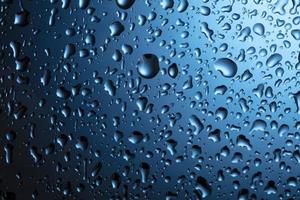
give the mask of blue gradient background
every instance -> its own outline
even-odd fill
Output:
[[[295,125],[300,120],[293,95],[299,91],[299,71],[296,67],[299,51],[299,42],[291,35],[291,31],[299,27],[292,22],[298,14],[291,14],[292,1],[286,5],[284,15],[274,12],[275,1],[234,1],[231,12],[222,12],[222,7],[230,5],[231,1],[203,1],[191,0],[186,11],[181,13],[176,10],[179,1],[175,1],[173,9],[163,10],[158,0],[149,1],[149,6],[143,1],[136,1],[132,7],[125,11],[117,7],[115,1],[90,1],[89,8],[96,9],[91,16],[86,9],[79,9],[77,1],[72,1],[68,9],[61,9],[61,1],[49,1],[23,0],[23,6],[30,13],[29,24],[24,27],[14,25],[14,15],[20,11],[18,1],[14,0],[9,3],[1,2],[1,38],[0,99],[1,139],[0,188],[2,197],[7,192],[13,192],[17,199],[31,199],[33,193],[37,192],[36,199],[139,199],[165,199],[168,192],[177,193],[177,199],[198,199],[194,192],[198,176],[205,177],[213,192],[205,199],[238,199],[239,193],[242,189],[247,189],[249,193],[248,197],[255,193],[256,199],[299,199],[299,187],[287,186],[287,179],[294,176],[299,183],[299,164],[293,156],[293,152],[299,149],[299,131]],[[161,72],[154,79],[144,79],[139,76],[136,69],[136,63],[146,52],[159,56]],[[213,66],[215,59],[229,57],[237,63],[238,70],[235,78],[224,78]],[[31,59],[28,69],[22,72],[15,70],[15,63],[9,43],[14,40],[22,44],[20,58],[27,56]],[[86,96],[80,95],[63,100],[56,96],[56,89],[61,86],[69,89],[77,84],[81,84],[80,94],[86,87],[92,92]],[[14,103],[18,102],[27,107],[27,112],[22,118],[17,120],[9,114],[7,106],[9,102]],[[122,62],[115,62],[111,57],[116,49],[121,49],[122,44],[129,44],[135,49],[131,55],[123,55]],[[153,113],[139,112],[135,100],[144,95],[153,106]],[[274,96],[268,99],[264,94],[261,99],[254,95],[253,90],[260,84],[272,87]],[[148,136],[150,141],[132,144],[127,139],[135,129]],[[205,128],[199,135],[193,135],[194,128],[189,122],[190,115],[195,115],[202,121]],[[118,37],[110,37],[109,25],[115,21],[120,21],[126,30]],[[151,165],[149,178],[146,183],[139,183],[141,178],[139,167],[142,161]],[[281,63],[271,69],[266,66],[266,60],[275,52],[283,56]],[[177,63],[180,74],[174,79],[162,73],[171,63]],[[63,50],[68,42],[76,45],[76,54],[70,59],[63,59]],[[252,150],[236,146],[236,139],[241,133],[251,141]],[[200,30],[201,22],[206,22],[214,32],[213,37],[214,42],[210,42]],[[104,82],[111,79],[117,87],[116,96],[111,96],[104,89]],[[252,124],[257,119],[265,120],[267,127],[264,131],[250,131]],[[279,127],[283,124],[287,124],[290,130],[281,137],[278,133],[278,129],[271,129],[270,123],[275,120]],[[202,147],[201,162],[191,158],[191,148],[193,144]],[[89,143],[87,150],[82,151],[76,148],[77,138],[85,135]],[[228,117],[224,121],[216,120],[215,110],[220,107],[225,107],[228,111]],[[217,144],[208,139],[208,133],[216,129],[221,129],[221,140]],[[11,164],[6,163],[4,146],[9,143],[14,146]],[[93,30],[97,43],[93,46],[84,43],[87,30]],[[111,187],[111,175],[118,172],[122,181],[118,190]],[[156,19],[147,21],[143,26],[138,25],[138,15],[149,16],[151,12],[156,13]],[[42,86],[40,79],[45,68],[51,71],[51,79],[48,85]],[[238,39],[241,29],[248,26],[252,29],[250,36],[244,42]],[[78,52],[81,48],[95,49],[97,55],[80,58]],[[165,146],[168,139],[177,141],[176,154],[172,156]],[[265,28],[264,36],[253,34],[252,26],[258,22],[263,24]],[[264,191],[268,181],[275,181],[277,194],[268,194]],[[70,138],[65,147],[60,147],[55,140],[63,133]],[[34,145],[42,158],[35,164],[29,151]],[[261,182],[251,189],[252,176],[258,172],[262,173]],[[64,105],[69,106],[74,113],[66,118],[59,112]],[[220,85],[225,85],[228,89],[224,95],[214,95],[214,89]],[[205,17],[199,13],[199,7],[206,5],[211,8],[211,14]],[[65,32],[74,22],[77,33],[74,37],[67,37]],[[224,146],[228,146],[230,153],[228,157],[215,158]],[[246,99],[250,110],[244,114],[239,103],[240,98]],[[53,7],[57,9],[55,24],[49,27],[49,18]],[[246,81],[241,81],[240,76],[248,68],[254,76]],[[134,92],[137,80],[141,82],[140,88],[146,86],[150,89],[144,93]],[[15,81],[18,75],[28,76],[29,84],[19,84]],[[238,163],[232,163],[231,159],[235,152],[240,152],[244,158]],[[102,166],[96,178],[91,176],[92,169],[99,161]],[[51,143],[56,147],[53,154],[45,155],[44,148]],[[10,131],[16,132],[16,139],[12,141],[5,140],[5,133]],[[114,141],[114,134],[117,130],[123,132],[124,136],[120,142]],[[128,161],[123,158],[126,149],[135,154],[134,158]],[[166,84],[173,85],[166,95],[161,97],[162,87]],[[281,149],[281,158],[279,162],[274,161],[274,149]],[[184,90],[183,86],[191,76],[193,83],[192,89]],[[274,100],[278,106],[277,112],[270,112],[269,105]],[[161,114],[161,108],[164,104],[170,106],[170,111],[166,114]],[[236,60],[242,49],[246,51],[244,61]],[[284,68],[283,77],[277,77],[275,71],[279,67]],[[101,84],[96,83],[93,74],[96,70],[102,80]],[[217,181],[218,170],[223,170],[225,180]],[[170,126],[170,117],[180,115],[174,126]],[[95,100],[101,104],[94,109],[87,104]],[[112,119],[117,116],[121,119],[119,126],[115,127]],[[72,65],[70,72],[66,72],[62,66],[67,63]],[[128,16],[122,21],[117,15],[124,11]],[[248,47],[254,47],[257,51],[252,55],[247,53]],[[218,48],[224,43],[228,44],[228,49],[223,52]],[[194,48],[200,48],[201,55],[198,59],[194,53]],[[101,19],[99,23],[91,22],[93,14]],[[80,118],[76,112],[79,107],[86,114]],[[30,137],[30,124],[34,124],[34,138]],[[184,183],[178,184],[177,180],[181,175],[186,177]],[[189,31],[189,38],[181,38],[182,31]],[[77,192],[76,187],[81,184],[85,186],[83,192]],[[230,23],[231,29],[226,31],[222,28],[225,23]],[[241,173],[234,178],[230,172],[236,169]],[[240,186],[237,190],[233,188],[233,181],[239,181]],[[261,160],[261,166],[255,166],[253,161],[257,158]],[[162,30],[161,36],[155,37],[153,31]],[[67,184],[71,185],[69,193],[63,194]],[[202,92],[202,97],[199,101],[195,97],[197,92]],[[41,99],[45,99],[45,105],[40,108],[38,104]],[[275,83],[280,78],[283,82],[279,87],[275,87]],[[185,22],[184,26],[175,25],[179,19]],[[280,169],[280,162],[286,163],[287,169]],[[122,173],[127,166],[129,174],[123,177]],[[168,138],[163,138],[168,130],[173,134]],[[154,153],[152,158],[145,157],[148,151]],[[239,20],[233,20],[232,14],[239,14]],[[267,51],[266,57],[259,53],[263,48]],[[121,108],[124,102],[128,108],[122,113]],[[70,155],[70,161],[63,160],[66,153]],[[45,55],[45,48],[50,48],[50,56]],[[182,162],[176,162],[176,157],[185,157]],[[278,26],[278,20],[284,20],[284,26]],[[289,48],[284,46],[285,40],[291,43]],[[179,46],[183,43],[188,43],[187,49]],[[168,184],[164,180],[168,175],[171,179]],[[167,25],[161,26],[164,19],[168,20]],[[56,122],[51,124],[51,117],[56,117]],[[87,116],[90,111],[95,112],[92,117]],[[101,151],[100,156],[95,156],[95,151]],[[218,24],[218,19],[223,16],[224,20]],[[129,82],[133,82],[133,89],[128,86]],[[194,169],[197,164],[201,166],[200,170]],[[186,55],[182,57],[177,56],[182,52]],[[230,127],[240,127],[238,131]],[[157,149],[161,149],[161,153],[155,153]],[[162,41],[166,42],[165,46],[160,45]],[[283,35],[282,39],[278,36],[279,32]],[[131,31],[132,23],[136,27]],[[176,51],[176,55],[172,56],[172,51]],[[170,161],[171,165],[166,165],[166,161]],[[246,166],[250,170],[243,172]],[[16,174],[20,174],[21,178],[16,178]],[[262,62],[261,68],[256,64]],[[101,51],[103,45],[106,51]],[[195,106],[190,106],[194,100]]]

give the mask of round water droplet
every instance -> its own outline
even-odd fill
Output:
[[[253,32],[256,33],[256,34],[262,36],[260,35],[264,35],[265,31],[265,29],[264,25],[260,23],[256,23],[253,27]]]
[[[178,4],[177,11],[181,13],[182,12],[186,11],[186,9],[187,9],[189,5],[188,0],[180,0],[180,3]]]
[[[174,0],[161,0],[160,2],[160,6],[161,5],[163,9],[168,10],[166,9],[171,9],[174,5]]]
[[[139,75],[143,77],[143,78],[150,79],[155,77],[158,73],[160,69],[159,64],[159,62],[157,56],[153,54],[144,54],[137,64],[137,68]]]
[[[135,0],[116,0],[116,2],[119,8],[120,7],[122,9],[128,9],[134,4]]]
[[[109,35],[114,36],[119,36],[125,29],[124,27],[120,22],[116,21],[117,22],[113,22],[109,27],[111,34]]]
[[[226,58],[219,58],[214,64],[214,68],[221,73],[224,77],[229,78],[231,78],[235,76],[237,72],[237,66],[235,62],[230,59]]]
[[[79,8],[84,9],[86,9],[88,6],[90,2],[90,0],[79,0]]]

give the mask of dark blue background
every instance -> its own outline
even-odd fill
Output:
[[[299,43],[292,35],[292,30],[298,30],[296,14],[289,12],[293,5],[290,1],[285,7],[285,12],[279,13],[275,11],[285,0],[271,1],[235,1],[228,13],[223,7],[231,5],[231,1],[203,1],[191,0],[187,9],[181,13],[176,10],[180,1],[175,1],[172,9],[164,10],[158,1],[136,1],[130,9],[124,10],[118,7],[114,0],[90,1],[88,8],[80,9],[76,0],[66,9],[61,8],[61,1],[22,0],[23,6],[29,13],[29,24],[23,27],[14,24],[15,14],[21,11],[18,0],[2,0],[0,22],[1,57],[0,72],[1,139],[0,188],[2,196],[12,195],[19,199],[31,199],[32,195],[37,199],[164,199],[171,193],[179,199],[197,199],[196,191],[201,195],[196,183],[197,177],[204,177],[212,192],[206,199],[237,199],[244,188],[253,199],[299,199],[299,188],[287,184],[288,178],[293,177],[299,182],[299,166],[295,154],[299,148],[299,134],[297,124],[299,116],[293,94],[299,92],[299,70],[298,64]],[[160,61],[160,73],[152,79],[143,79],[137,72],[136,63],[147,52],[156,55]],[[214,68],[214,60],[225,57],[233,59],[239,68],[234,78],[226,78]],[[10,45],[11,40],[21,43],[20,60],[26,56],[31,59],[25,71],[16,71],[15,62]],[[81,87],[79,95],[63,99],[57,97],[56,92],[60,86],[70,90],[79,83]],[[134,49],[132,55],[124,55],[120,62],[113,61],[112,56],[116,49],[121,50],[123,44],[130,44]],[[139,97],[146,97],[153,106],[153,112],[138,111],[136,102]],[[193,135],[194,129],[189,120],[193,114],[202,121],[204,128],[199,135]],[[109,26],[116,21],[121,22],[126,29],[119,36],[111,37]],[[135,131],[139,131],[150,139],[134,145],[127,139]],[[273,69],[267,66],[266,61],[274,52],[282,55],[282,59]],[[76,45],[76,54],[69,59],[63,59],[64,47],[70,43]],[[150,166],[150,175],[145,183],[141,183],[140,166],[143,162]],[[251,141],[251,150],[236,145],[238,135],[243,135]],[[180,74],[174,79],[164,73],[172,63],[176,63]],[[250,131],[256,119],[264,120],[267,127],[262,131]],[[103,85],[110,79],[116,87],[116,96],[110,96]],[[215,110],[224,106],[229,113],[225,120],[216,119]],[[200,29],[204,21],[213,32],[213,41],[209,40]],[[252,29],[255,23],[262,23],[266,29],[263,36],[256,35]],[[45,70],[52,72],[49,85],[43,86],[40,80]],[[88,147],[84,151],[75,147],[82,135],[88,140]],[[121,184],[117,189],[112,188],[111,180],[114,173],[120,174]],[[198,159],[192,159],[191,154],[193,144],[200,146],[202,151]],[[209,139],[209,132],[220,129],[220,141],[216,143]],[[5,150],[8,144],[13,146],[12,162],[7,164]],[[176,153],[171,155],[166,143],[170,139],[177,142]],[[277,189],[276,194],[267,194],[266,188],[269,181],[274,181]],[[79,49],[95,50],[96,54],[80,59]],[[214,89],[223,84],[229,89],[224,95],[214,95]],[[84,38],[91,32],[96,39],[95,45],[85,44]],[[241,30],[248,27],[252,30],[244,42],[240,40]],[[252,176],[260,171],[261,181],[251,188]],[[257,97],[253,91],[260,84],[264,85],[263,97]],[[48,26],[52,8],[57,10],[54,26]],[[247,68],[254,76],[246,81],[241,81],[241,76]],[[63,134],[69,139],[65,146],[61,147],[56,140]],[[21,104],[27,110],[20,119],[14,118]],[[244,113],[239,103],[241,98],[245,99],[250,108]],[[96,163],[101,163],[101,169],[95,178],[91,174]],[[208,6],[212,12],[207,16],[200,14],[201,6]],[[231,150],[228,157],[218,156],[225,145]],[[237,163],[231,163],[234,153],[242,154],[242,160]],[[37,149],[39,160],[35,163],[29,149]],[[72,113],[65,118],[60,110],[68,106]],[[116,142],[113,135],[120,130],[124,136],[120,141]],[[73,28],[76,33],[72,38],[65,34],[67,28]],[[27,77],[29,83],[18,84],[18,76]],[[10,142],[5,136],[10,132],[16,133],[16,138]],[[183,86],[188,79],[192,79],[192,87],[184,90]],[[127,150],[135,156],[128,161],[123,158]],[[271,112],[269,106],[272,101],[278,105],[276,112]],[[274,92],[271,98],[264,93],[269,85]],[[161,107],[167,104],[171,109],[165,114],[161,114]],[[281,125],[289,126],[281,137],[278,132]],[[55,147],[53,153],[46,155],[45,150],[48,145]],[[217,181],[218,170],[223,170],[224,180]],[[275,74],[279,67],[285,71],[282,78]],[[277,162],[273,153],[277,149],[282,157]],[[144,26],[138,23],[141,16],[148,18]],[[120,125],[114,126],[113,117],[120,118]],[[165,86],[171,86],[166,95],[161,95]],[[199,47],[202,56],[196,57],[194,51]],[[245,51],[245,59],[239,60],[240,51]],[[262,162],[258,167],[254,165],[255,158]],[[190,34],[186,39],[180,36],[186,31]],[[223,29],[227,22],[231,27],[230,31]],[[222,44],[229,45],[227,50],[221,51]],[[186,179],[181,183],[176,182],[182,175]],[[177,120],[173,127],[170,122],[174,116]],[[99,22],[92,22],[93,15],[99,18]],[[70,72],[63,69],[66,64],[70,65]],[[239,188],[233,188],[233,182],[239,182]],[[85,187],[81,193],[77,191],[79,185]],[[77,115],[79,108],[84,112],[84,116]],[[100,104],[94,108],[90,104],[96,101]],[[280,86],[274,85],[279,79],[283,80]],[[249,48],[257,50],[254,54],[249,53]],[[147,158],[148,151],[153,154],[153,158]],[[45,105],[40,108],[39,101],[44,101]],[[141,92],[143,87],[149,88],[145,93]],[[63,158],[70,154],[70,162]],[[126,19],[121,20],[120,15],[127,15]],[[197,93],[202,93],[201,98],[196,98]],[[154,36],[159,29],[161,36]],[[272,130],[271,123],[278,125]],[[202,166],[200,170],[196,170],[196,165]],[[9,113],[9,104],[14,112]],[[50,56],[44,52],[49,48]],[[155,19],[148,17],[155,13]],[[128,168],[128,174],[121,175]],[[123,103],[127,109],[122,111]],[[83,95],[88,89],[89,95]],[[169,22],[162,26],[164,20]],[[31,135],[31,127],[35,127]],[[181,162],[175,161],[183,157]],[[170,183],[165,182],[170,177]],[[236,170],[239,174],[234,176]]]

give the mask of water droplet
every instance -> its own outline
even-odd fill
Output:
[[[144,54],[141,59],[140,58],[137,64],[137,68],[139,75],[143,77],[143,78],[150,79],[154,78],[158,73],[160,69],[159,64],[159,62],[157,56],[153,54]]]
[[[236,63],[233,61],[227,58],[219,58],[214,64],[214,68],[221,73],[224,77],[229,78],[231,78],[235,76],[237,72],[238,69]]]

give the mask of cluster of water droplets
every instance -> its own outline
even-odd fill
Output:
[[[96,199],[299,199],[300,139],[300,59],[299,48],[300,32],[299,1],[275,0],[228,0],[223,1],[201,0],[142,0],[54,0],[40,1],[18,0],[0,0],[1,47],[0,52],[0,106],[1,130],[0,196],[4,199],[50,199]]]

